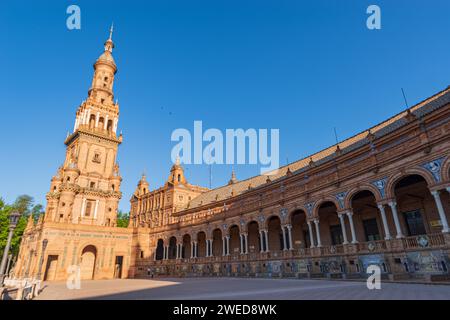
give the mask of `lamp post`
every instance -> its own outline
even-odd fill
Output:
[[[5,247],[0,267],[0,286],[3,286],[4,280],[6,276],[5,271],[8,258],[9,250],[11,245],[11,241],[13,236],[14,231],[20,218],[21,214],[17,212],[12,212],[9,217],[10,221],[8,238],[7,239],[7,243]]]
[[[13,259],[11,252],[8,256],[8,258],[5,274],[8,275],[9,273],[12,260],[12,257]]]
[[[42,249],[39,263],[39,267],[37,276],[37,280],[41,280],[41,272],[44,259],[45,254],[45,250],[47,246],[48,242],[47,238],[46,240],[45,238],[42,243]]]

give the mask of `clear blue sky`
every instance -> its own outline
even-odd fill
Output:
[[[119,69],[114,90],[122,108],[119,129],[124,131],[124,142],[119,149],[119,162],[123,177],[121,209],[128,210],[130,197],[144,169],[152,189],[165,183],[170,168],[171,132],[177,128],[192,128],[194,120],[202,120],[205,128],[280,128],[280,156],[282,164],[308,155],[335,143],[333,127],[337,128],[339,138],[344,139],[379,122],[404,109],[401,87],[405,88],[411,105],[446,87],[450,79],[449,1],[378,0],[242,1],[226,0],[88,1],[3,1],[0,13],[0,91],[1,124],[0,129],[0,197],[12,202],[18,194],[29,194],[44,205],[51,177],[64,159],[64,139],[73,126],[76,108],[85,97],[91,82],[93,61],[101,54],[111,20],[115,25],[115,58]],[[371,31],[366,28],[366,7],[376,3],[382,8],[382,31]],[[66,9],[71,3],[81,6],[82,30],[69,31],[66,27]],[[186,172],[189,182],[208,186],[208,167],[190,165]],[[213,167],[213,186],[220,186],[229,180],[231,167],[223,165]],[[236,166],[239,180],[259,173],[259,166]]]

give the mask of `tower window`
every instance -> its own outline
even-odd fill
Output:
[[[95,188],[95,182],[90,182],[90,188]]]
[[[115,191],[115,185],[113,183],[112,188],[112,190]]]
[[[105,99],[102,98],[101,101],[102,105],[105,101]]]
[[[70,182],[70,177],[67,177],[66,181],[69,182]]]
[[[100,163],[101,161],[100,157],[100,153],[96,152],[94,155],[93,159],[92,161],[96,163]]]
[[[179,183],[181,179],[181,175],[179,174],[178,174],[178,181]]]
[[[90,217],[91,216],[94,203],[94,201],[90,200],[89,199],[86,203],[85,214],[86,217]]]

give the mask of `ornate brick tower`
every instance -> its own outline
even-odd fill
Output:
[[[115,226],[116,222],[118,203],[121,197],[120,187],[121,179],[116,158],[119,145],[122,141],[122,135],[116,136],[119,114],[119,105],[114,101],[113,84],[117,68],[112,55],[114,44],[112,40],[113,29],[111,26],[110,35],[104,46],[104,51],[94,64],[94,73],[91,87],[88,92],[88,98],[78,107],[73,132],[67,136],[65,143],[67,147],[65,161],[51,181],[51,188],[47,196],[48,204],[45,217],[47,222],[55,222],[104,226]]]

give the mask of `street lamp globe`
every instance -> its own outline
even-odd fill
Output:
[[[10,227],[14,228],[16,227],[21,215],[19,212],[14,211],[14,212],[11,213],[9,217],[10,221]]]

